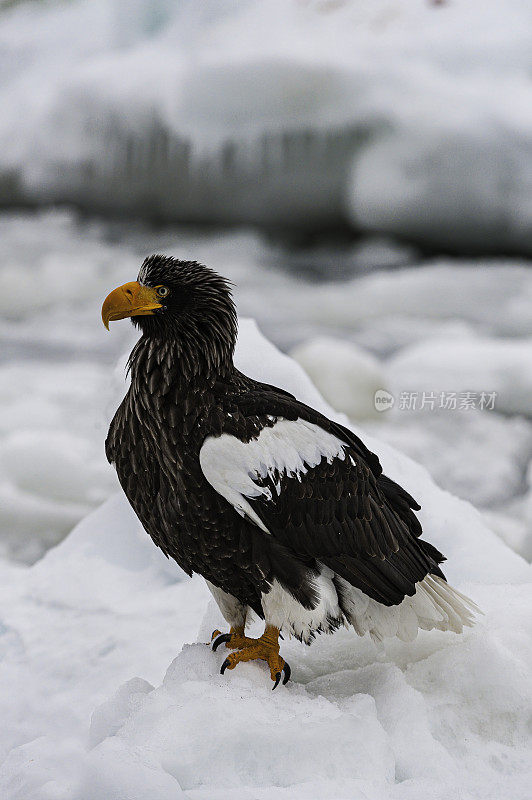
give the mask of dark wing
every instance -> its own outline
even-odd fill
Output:
[[[279,393],[272,387],[255,383],[255,390],[238,397],[238,414],[230,416],[221,436],[206,439],[200,458],[205,476],[214,488],[244,516],[281,544],[298,555],[324,564],[350,583],[381,603],[393,605],[415,592],[415,584],[429,573],[444,577],[438,565],[444,558],[435,548],[420,539],[421,526],[414,512],[420,507],[403,488],[383,474],[379,460],[352,431],[330,420],[286,393]]]

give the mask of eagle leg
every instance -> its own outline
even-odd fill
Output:
[[[245,628],[242,624],[242,626],[232,626],[229,633],[222,633],[218,630],[213,631],[211,638],[212,650],[216,651],[219,646],[223,643],[225,643],[228,649],[241,649],[254,643],[256,640],[246,636],[244,632]]]
[[[245,641],[238,648],[237,652],[232,653],[225,659],[220,670],[223,675],[226,669],[232,670],[241,662],[256,660],[265,660],[270,670],[271,678],[274,683],[273,690],[277,687],[283,675],[283,684],[287,683],[290,677],[291,671],[289,666],[279,654],[279,629],[273,626],[267,625],[263,634],[258,640],[242,636]],[[226,641],[226,646],[231,648],[235,647],[232,637],[230,641]],[[216,641],[221,639],[220,635]]]

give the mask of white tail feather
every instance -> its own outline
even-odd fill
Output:
[[[381,641],[385,638],[396,636],[404,641],[413,641],[419,629],[429,630],[434,629],[461,633],[464,627],[473,626],[475,613],[481,613],[474,602],[437,576],[428,575],[416,585],[416,593],[411,597],[406,597],[400,604],[393,606],[385,606],[369,597],[337,576],[336,580],[339,585],[343,599],[344,612],[357,633],[361,636],[368,632],[375,641]]]

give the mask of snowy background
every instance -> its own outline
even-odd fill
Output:
[[[390,0],[12,0],[0,3],[0,495],[0,797],[12,800],[284,799],[379,800],[529,798],[530,789],[532,475],[532,12],[526,0],[450,0],[442,3]],[[200,577],[187,578],[154,548],[128,508],[102,450],[107,426],[125,389],[123,364],[135,336],[127,321],[104,330],[98,314],[109,289],[135,277],[143,257],[155,251],[201,260],[233,280],[241,321],[237,363],[249,374],[287,388],[352,425],[381,457],[387,471],[420,500],[427,538],[446,552],[448,578],[480,604],[486,615],[465,636],[424,631],[411,646],[388,641],[383,650],[345,630],[308,648],[284,641],[294,681],[273,695],[261,665],[245,665],[221,678],[221,656],[204,646],[221,620]],[[375,392],[394,401],[384,412],[375,408]]]

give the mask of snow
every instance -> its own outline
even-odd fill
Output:
[[[31,567],[0,561],[0,677],[2,713],[0,794],[8,800],[173,800],[180,798],[301,798],[399,800],[452,797],[526,800],[532,775],[527,724],[531,685],[530,566],[492,532],[481,515],[469,504],[438,488],[423,468],[378,440],[364,433],[365,442],[378,453],[387,472],[422,502],[421,518],[428,538],[448,555],[446,569],[450,582],[473,598],[485,612],[475,627],[463,635],[422,631],[412,644],[389,640],[380,648],[345,629],[306,648],[295,640],[282,641],[282,652],[292,666],[293,682],[273,692],[263,664],[245,664],[222,676],[218,673],[224,652],[213,653],[206,644],[213,629],[224,624],[201,577],[188,578],[154,546],[140,527],[122,494],[117,494],[79,523],[69,536]],[[237,366],[255,377],[281,385],[324,412],[333,414],[301,368],[262,337],[254,322],[242,320],[237,351]]]
[[[1,214],[0,232],[0,796],[9,800],[101,800],[285,798],[523,800],[530,795],[530,565],[532,558],[532,430],[529,369],[532,332],[532,270],[520,258],[426,258],[417,246],[448,252],[532,253],[530,144],[532,123],[529,4],[523,0],[456,0],[440,3],[385,0],[72,0],[0,3],[0,201],[5,204],[71,203],[106,213],[92,220],[68,210]],[[245,664],[221,677],[222,653],[206,647],[213,629],[225,626],[201,577],[188,578],[156,549],[137,523],[102,452],[108,422],[124,391],[123,359],[135,336],[127,322],[105,333],[98,312],[108,290],[134,277],[144,256],[157,251],[202,261],[233,280],[239,313],[259,322],[242,319],[237,357],[242,370],[285,388],[356,429],[381,458],[387,471],[420,499],[426,536],[446,553],[448,579],[481,605],[485,615],[465,635],[423,631],[411,645],[387,640],[382,648],[345,630],[308,648],[286,638],[282,645],[295,680],[274,692],[263,664]],[[162,228],[105,219],[119,209],[161,220],[228,221],[321,228],[348,224],[362,239],[292,247],[247,231]],[[404,410],[401,392],[498,392],[493,411]],[[376,414],[373,393],[380,388],[394,393],[394,409]]]
[[[0,194],[8,200],[71,201],[99,210],[130,210],[169,219],[241,221],[309,226],[346,223],[355,229],[395,235],[448,250],[531,252],[530,199],[531,89],[528,74],[531,41],[528,4],[522,0],[459,0],[441,3],[388,0],[234,0],[221,4],[211,0],[134,0],[78,0],[67,4],[57,1],[44,4],[15,3],[0,15],[0,96],[3,112],[0,127]]]
[[[495,392],[498,410],[502,412],[529,415],[531,411],[532,379],[528,366],[532,361],[532,338],[523,338],[518,341],[502,339],[494,340],[479,338],[468,341],[461,341],[458,348],[455,343],[435,338],[428,343],[423,342],[405,349],[389,363],[391,380],[395,386],[407,387],[414,391],[438,392],[451,390],[455,386],[465,383],[470,391],[490,393]]]
[[[313,311],[323,319],[334,314],[336,323],[346,328],[353,327],[356,322],[379,318],[378,330],[382,329],[381,340],[375,340],[373,347],[381,351],[390,351],[408,343],[407,335],[414,341],[419,332],[428,331],[428,321],[445,325],[445,333],[462,337],[469,332],[493,331],[497,336],[524,336],[532,331],[532,321],[528,310],[532,295],[532,277],[527,261],[521,264],[507,259],[482,261],[478,260],[467,261],[439,258],[418,266],[409,267],[393,272],[380,271],[352,281],[349,296],[345,287],[328,283],[319,297],[314,298]],[[413,317],[417,327],[406,327]],[[437,330],[433,324],[430,330],[432,339]],[[394,341],[386,342],[385,335]]]
[[[104,500],[117,486],[116,478],[102,457],[102,443],[106,429],[106,412],[109,399],[109,370],[91,363],[43,364],[37,360],[21,363],[10,362],[0,365],[0,509],[0,552],[25,562],[35,561],[51,546],[61,540],[79,519]]]
[[[383,231],[410,239],[420,244],[462,252],[530,251],[530,194],[532,186],[529,133],[523,141],[520,126],[507,138],[491,128],[489,121],[482,135],[477,127],[486,109],[475,111],[465,128],[462,119],[436,129],[431,125],[429,131],[411,126],[400,133],[385,133],[370,144],[361,154],[354,157],[348,201],[353,223],[365,230]],[[452,101],[450,95],[442,105],[447,111]]]
[[[363,419],[377,415],[375,404],[375,392],[385,387],[387,378],[378,360],[366,351],[352,343],[342,340],[329,337],[319,337],[305,342],[292,350],[291,355],[305,370],[325,399],[336,409],[343,412],[353,419]]]
[[[239,314],[256,317],[265,334],[283,350],[295,353],[331,405],[424,465],[440,486],[509,521],[504,527],[520,553],[529,553],[532,541],[526,472],[532,456],[532,426],[527,405],[528,350],[532,328],[532,272],[524,261],[504,259],[485,261],[443,258],[422,261],[408,248],[369,238],[353,245],[337,244],[291,249],[247,231],[211,232],[169,227],[154,230],[136,223],[112,223],[83,218],[69,211],[5,214],[0,217],[0,333],[2,340],[0,367],[0,555],[31,564],[118,487],[114,473],[106,463],[103,447],[108,421],[124,392],[123,371],[111,366],[133,346],[134,332],[129,324],[116,325],[109,335],[100,323],[101,301],[113,287],[134,278],[144,257],[157,251],[200,260],[233,280]],[[504,391],[510,405],[483,412],[409,412],[399,409],[401,391],[412,392],[426,381],[441,385],[439,364],[446,369],[444,391],[470,391],[473,376],[480,390]],[[382,388],[395,393],[395,410],[376,414],[372,392]],[[281,363],[278,358],[269,382],[276,381]],[[285,380],[296,366],[287,358]],[[371,253],[369,273],[360,262]]]
[[[506,418],[487,411],[422,411],[418,413],[401,410],[396,407],[394,411],[386,412],[386,419],[364,427],[425,466],[438,484],[457,495],[468,499],[479,508],[500,506],[513,497],[523,492],[525,487],[525,475],[532,451],[532,430],[529,422],[518,417]]]
[[[483,516],[491,530],[492,530],[513,550],[529,562],[532,562],[532,538],[530,535],[530,524],[529,520],[517,519],[507,514],[484,510]]]

